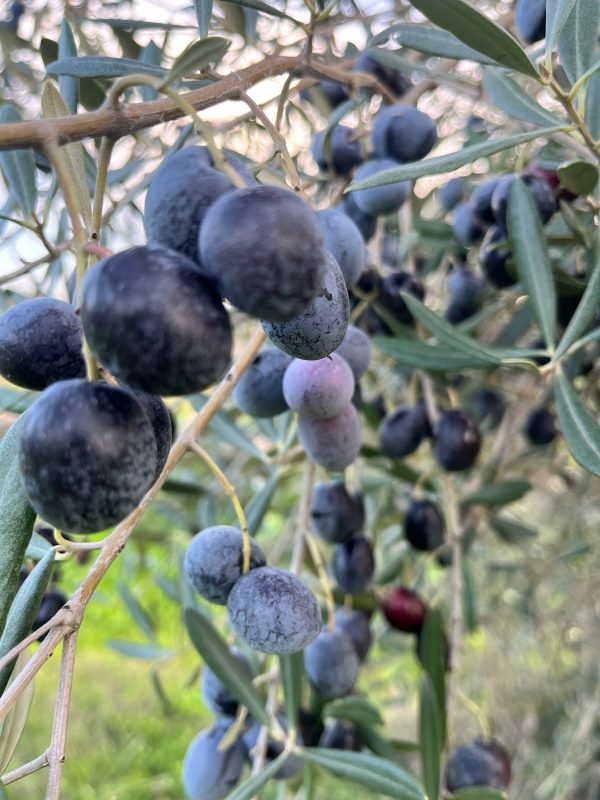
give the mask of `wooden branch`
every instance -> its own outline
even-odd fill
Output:
[[[163,99],[114,107],[104,106],[96,111],[70,116],[0,125],[0,150],[15,149],[30,147],[41,148],[51,139],[60,145],[93,137],[104,136],[119,138],[156,125],[186,116],[181,108],[171,100]],[[225,76],[213,84],[182,95],[187,102],[197,110],[208,108],[226,100],[235,99],[241,89],[245,90],[267,78],[294,71],[301,63],[301,57],[281,57],[267,58],[235,73]]]

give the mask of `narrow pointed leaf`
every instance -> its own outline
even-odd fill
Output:
[[[44,538],[35,532],[33,532],[24,557],[37,561],[42,560],[52,548],[52,545]]]
[[[561,120],[538,104],[536,100],[525,92],[516,81],[509,77],[505,71],[496,69],[486,69],[483,84],[484,91],[496,107],[506,113],[508,117],[521,120],[538,126],[561,125]]]
[[[29,714],[34,692],[34,682],[31,682],[19,696],[14,706],[8,713],[2,724],[2,731],[0,735],[0,774],[5,771],[12,758],[22,736]],[[29,657],[26,652],[22,652],[18,657],[14,672],[14,678],[27,664]]]
[[[447,347],[478,359],[483,364],[491,366],[499,366],[502,361],[501,357],[494,352],[459,331],[454,327],[429,309],[415,297],[403,291],[402,297],[412,315],[433,335]]]
[[[30,219],[35,209],[37,195],[36,180],[36,169],[33,153],[29,148],[19,150],[8,150],[0,151],[0,166],[11,193],[16,200],[25,218]],[[0,124],[22,121],[21,115],[15,107],[9,104],[5,104],[0,109]]]
[[[578,195],[590,194],[598,182],[598,168],[593,164],[587,161],[573,160],[558,167],[557,172],[561,185]]]
[[[402,165],[388,170],[383,171],[362,181],[352,183],[345,191],[349,192],[389,184],[404,180],[415,179],[426,176],[449,173],[467,164],[471,164],[479,159],[488,157],[497,153],[526,143],[538,138],[546,138],[559,131],[563,127],[553,127],[540,129],[470,146],[452,153]]]
[[[156,67],[160,67],[162,59],[162,50],[151,40],[146,46],[142,48],[139,59],[141,63]],[[139,91],[142,98],[145,102],[156,99],[159,96],[157,91],[147,86],[140,86]]]
[[[213,7],[213,0],[194,0],[194,4],[200,37],[203,38],[207,37],[210,25]]]
[[[226,5],[240,6],[244,8],[252,9],[263,13],[267,15],[290,20],[295,23],[299,24],[297,20],[281,10],[272,6],[261,0],[227,0]]]
[[[383,795],[401,800],[425,800],[425,794],[418,782],[410,773],[390,761],[374,756],[358,752],[348,752],[336,749],[322,748],[304,748],[301,752],[304,759],[321,767],[334,774],[358,784]]]
[[[111,649],[121,654],[131,658],[135,658],[146,661],[166,660],[173,655],[173,651],[164,649],[154,644],[142,644],[134,642],[128,642],[116,640],[108,640],[106,643]]]
[[[546,53],[549,54],[554,50],[558,37],[578,0],[546,0]]]
[[[242,705],[246,706],[257,722],[270,726],[270,720],[265,708],[263,699],[248,679],[248,675],[240,665],[239,661],[232,656],[227,645],[208,618],[194,608],[186,607],[184,611],[184,619],[191,641],[208,666],[230,691]]]
[[[369,726],[383,725],[384,721],[379,711],[367,698],[360,696],[349,696],[351,697],[337,699],[330,702],[325,706],[324,715],[335,718],[348,720],[358,725]]]
[[[574,459],[584,468],[593,474],[600,477],[600,427],[597,420],[584,405],[564,374],[559,371],[555,377],[554,391],[561,430],[565,438],[566,443]]]
[[[60,152],[75,189],[77,201],[77,208],[86,226],[91,228],[92,216],[91,203],[86,174],[83,146],[82,142],[73,142],[60,148]],[[69,110],[62,96],[51,81],[46,81],[42,94],[41,101],[43,116],[47,118],[69,116]]]
[[[531,194],[520,179],[516,178],[511,187],[508,204],[507,224],[513,257],[518,273],[520,281],[528,295],[533,314],[548,347],[552,347],[555,341],[556,319],[556,296],[548,250],[540,218]]]
[[[600,4],[595,0],[576,0],[565,24],[558,38],[558,51],[561,63],[569,79],[572,84],[582,77],[592,65],[597,44],[600,24]]]
[[[262,768],[260,772],[238,787],[226,797],[226,800],[251,800],[256,797],[261,790],[275,775],[284,764],[289,755],[285,751],[266,766]]]
[[[600,300],[600,248],[598,248],[595,265],[589,279],[587,286],[574,314],[570,321],[556,350],[555,358],[559,359],[585,332],[590,324],[598,308]]]
[[[70,113],[75,114],[77,110],[78,94],[78,83],[77,79],[69,76],[61,76],[59,79],[59,86],[60,92]],[[77,57],[77,49],[73,33],[69,24],[66,20],[63,20],[58,43],[58,59]]]
[[[421,764],[421,774],[425,790],[429,800],[437,800],[440,792],[440,769],[441,750],[440,711],[431,681],[427,673],[422,673],[419,690],[419,716],[418,723]]]
[[[504,505],[521,499],[531,488],[531,484],[525,480],[508,480],[483,487],[471,493],[460,501],[463,508],[475,505],[493,506]]]
[[[520,544],[525,540],[537,537],[537,532],[531,528],[513,520],[502,517],[495,517],[490,519],[490,524],[496,533],[505,541],[511,544]]]
[[[47,72],[54,75],[82,78],[115,78],[135,74],[146,74],[162,78],[165,74],[165,70],[133,59],[102,56],[79,56],[68,58],[60,59],[48,65]]]
[[[442,747],[446,739],[446,675],[447,647],[442,616],[438,609],[428,609],[421,635],[421,642],[419,655],[422,666],[429,678],[436,698],[439,711],[439,721],[440,725],[439,732]]]
[[[149,616],[142,607],[138,601],[125,585],[121,584],[116,588],[119,594],[130,615],[137,626],[150,642],[154,643],[155,639],[154,630]]]
[[[600,107],[600,71],[596,71],[588,82],[586,94],[585,115],[585,120],[589,128],[591,133],[595,140],[600,140],[600,113],[597,112]]]
[[[18,443],[23,417],[19,417],[11,426],[0,443],[0,551],[2,555],[0,562],[0,631],[4,628],[9,609],[16,592],[19,573],[31,536],[36,515],[25,492],[18,463]]]
[[[55,556],[55,552],[51,549],[45,556],[32,570],[17,593],[9,612],[4,630],[0,639],[0,658],[4,656],[30,633],[51,575]],[[13,671],[14,661],[0,671],[0,694],[3,692]]]
[[[452,34],[445,30],[427,25],[406,23],[402,23],[395,27],[393,37],[396,42],[404,47],[435,56],[459,60],[470,60],[478,63],[489,64],[498,64],[496,60],[464,44]]]
[[[437,25],[453,34],[466,45],[487,55],[494,60],[506,67],[539,79],[537,71],[518,41],[501,27],[464,0],[411,0],[411,4]]]
[[[382,352],[390,356],[407,367],[418,368],[439,372],[451,372],[455,370],[472,368],[479,369],[489,365],[478,357],[455,352],[446,346],[435,345],[398,338],[377,336],[373,338],[373,344]]]
[[[200,71],[204,67],[221,59],[231,43],[223,37],[209,37],[191,43],[180,55],[176,60],[160,86],[166,87],[194,72]]]
[[[289,727],[293,728],[297,726],[298,714],[302,698],[303,682],[304,673],[302,652],[280,655],[279,659],[281,682],[284,698],[284,706]]]

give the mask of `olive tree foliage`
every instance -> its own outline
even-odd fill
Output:
[[[360,287],[353,292],[353,320],[375,315],[373,364],[363,388],[371,400],[381,392],[391,406],[423,396],[431,423],[449,407],[466,405],[478,385],[504,390],[513,397],[498,430],[489,432],[476,469],[464,474],[442,470],[430,456],[404,460],[381,453],[375,404],[364,402],[362,451],[345,475],[348,487],[366,496],[378,570],[371,587],[345,597],[348,605],[375,612],[391,583],[425,572],[422,592],[432,600],[420,640],[419,739],[399,747],[382,731],[380,711],[363,695],[327,701],[322,715],[355,723],[365,745],[359,753],[299,744],[294,735],[306,692],[302,662],[295,654],[261,659],[262,680],[251,682],[227,648],[227,633],[202,612],[185,581],[162,584],[182,607],[190,638],[206,663],[261,728],[251,773],[232,791],[231,798],[254,797],[290,758],[302,759],[307,799],[322,771],[360,784],[366,792],[408,800],[445,797],[441,776],[450,745],[461,741],[455,724],[463,630],[473,624],[471,571],[477,568],[477,540],[492,530],[506,542],[523,543],[533,530],[505,508],[530,492],[537,472],[561,478],[569,502],[585,504],[600,468],[600,439],[596,385],[600,273],[598,169],[600,150],[600,70],[596,0],[548,1],[545,39],[526,46],[515,36],[511,5],[457,0],[367,3],[198,0],[166,22],[135,18],[136,5],[82,3],[58,19],[54,9],[22,10],[16,2],[0,30],[4,79],[0,134],[0,166],[6,190],[1,215],[3,308],[35,295],[66,296],[78,292],[86,269],[109,252],[143,242],[142,200],[154,168],[187,144],[205,143],[217,168],[229,169],[223,149],[240,152],[247,168],[261,183],[290,188],[318,208],[330,208],[357,192],[414,180],[414,192],[399,214],[380,218],[369,247],[369,262],[382,272],[385,240],[396,242],[395,266],[409,265],[428,285],[423,301],[406,292],[400,296],[416,326],[398,320],[376,293]],[[34,401],[33,393],[3,386],[0,401],[11,426],[0,444],[0,623],[0,667],[6,675],[0,706],[3,784],[48,768],[47,800],[60,797],[77,637],[88,602],[142,519],[161,520],[160,496],[180,500],[179,516],[166,514],[161,524],[181,526],[181,514],[195,508],[185,530],[232,522],[232,500],[241,529],[259,538],[270,508],[278,508],[290,522],[269,545],[269,558],[301,575],[314,589],[329,621],[345,593],[332,588],[323,548],[310,531],[310,499],[316,468],[299,447],[293,414],[254,422],[232,405],[228,397],[264,341],[264,331],[234,311],[237,356],[227,377],[209,392],[174,403],[181,429],[162,473],[136,510],[101,539],[69,541],[59,535],[53,549],[32,531],[36,517],[22,486],[16,461],[20,414]],[[442,311],[449,264],[465,250],[438,199],[438,189],[453,172],[475,188],[483,176],[519,173],[531,162],[555,177],[560,210],[545,228],[522,181],[515,182],[507,201],[510,288],[486,287],[478,312],[454,324]],[[307,151],[314,131],[324,131],[323,147],[327,155],[337,125],[355,128],[364,154],[378,108],[399,99],[376,72],[352,69],[360,54],[407,77],[402,103],[416,105],[435,120],[440,140],[425,159],[397,165],[360,180],[320,174]],[[51,742],[35,761],[6,771],[27,720],[31,682],[55,649],[61,647],[61,664]],[[446,566],[441,589],[426,586],[431,555],[410,553],[397,523],[409,495],[424,493],[442,507],[447,536],[439,556]],[[90,550],[94,561],[72,598],[42,629],[29,633],[55,559],[72,558]],[[520,431],[526,411],[554,407],[562,437],[538,458],[523,448]],[[326,79],[345,86],[346,98],[332,110],[318,89]],[[161,654],[132,595],[123,598],[148,635],[150,657]],[[23,562],[36,563],[25,593],[16,594],[16,578]],[[281,739],[281,755],[265,767],[267,733]],[[189,464],[200,459],[211,471],[189,482]],[[454,797],[501,798],[501,791],[488,788]],[[246,723],[242,713],[234,722],[230,745]],[[284,707],[287,730],[275,711]],[[88,376],[97,373],[88,353]],[[467,248],[472,267],[478,252]]]

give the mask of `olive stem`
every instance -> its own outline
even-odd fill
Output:
[[[103,201],[106,190],[107,180],[111,157],[116,141],[113,137],[103,137],[99,152],[92,215],[92,228],[91,237],[94,242],[99,244],[102,221],[102,213]]]
[[[450,736],[454,728],[456,713],[456,704],[458,689],[457,667],[461,649],[464,625],[463,614],[463,557],[462,546],[463,532],[458,510],[458,504],[452,476],[448,474],[444,474],[441,481],[444,493],[444,502],[446,522],[450,539],[452,555],[451,576],[452,595],[451,600],[451,626],[450,649],[451,659],[449,679],[447,710],[448,723],[447,727]]]
[[[242,573],[246,574],[250,568],[251,546],[251,539],[246,518],[241,503],[234,487],[227,478],[225,474],[212,458],[206,450],[200,446],[197,442],[194,441],[189,444],[190,449],[202,459],[221,485],[225,493],[230,500],[234,508],[239,523],[242,536],[242,550],[243,554]]]
[[[332,631],[334,628],[335,603],[332,585],[326,570],[324,560],[320,549],[313,535],[307,532],[305,536],[305,540],[316,570],[317,574],[325,595],[327,617],[326,622],[328,630]]]

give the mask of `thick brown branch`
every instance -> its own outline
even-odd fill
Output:
[[[106,106],[96,111],[66,117],[0,125],[0,150],[42,146],[50,139],[60,145],[97,136],[121,137],[158,124],[178,119],[186,115],[172,100],[164,98],[148,102],[135,103],[115,108]],[[245,90],[265,79],[295,70],[301,62],[300,57],[280,57],[266,59],[225,77],[211,85],[188,93],[182,96],[197,110],[205,109],[223,101],[236,98],[241,88]]]

